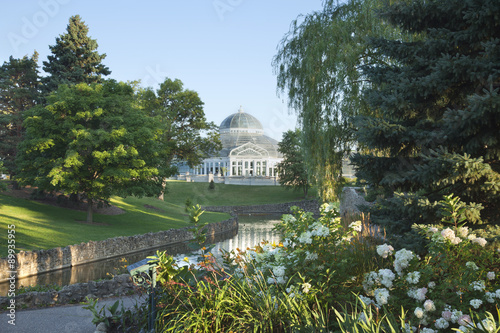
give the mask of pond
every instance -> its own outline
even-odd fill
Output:
[[[57,285],[61,286],[78,283],[82,283],[94,280],[110,278],[108,274],[113,272],[115,268],[122,267],[128,264],[134,263],[147,257],[155,254],[157,250],[166,251],[177,258],[184,258],[185,254],[183,254],[189,250],[185,244],[174,244],[174,245],[142,251],[126,255],[81,265],[24,278],[17,279],[17,289],[21,286],[40,285]],[[273,241],[279,241],[279,237],[273,230],[274,225],[279,222],[281,215],[238,215],[239,227],[237,234],[221,235],[211,252],[215,255],[220,253],[219,249],[230,251],[238,248],[243,250],[248,247],[252,247],[264,240]],[[0,283],[0,295],[5,296],[8,291],[8,282]]]

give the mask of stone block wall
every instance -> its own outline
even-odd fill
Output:
[[[297,206],[302,209],[306,211],[314,213],[314,214],[319,216],[320,206],[317,200],[302,200],[304,201],[288,202],[289,203],[271,204],[258,205],[246,206],[242,205],[240,206],[206,206],[202,208],[208,211],[229,213],[238,214],[289,214],[291,206]]]
[[[119,296],[128,295],[135,292],[137,289],[133,283],[130,274],[117,275],[113,279],[107,280],[95,281],[91,281],[87,283],[78,283],[66,286],[64,286],[60,291],[54,290],[43,292],[30,292],[15,296],[15,303],[17,308],[30,307],[37,307],[61,304],[78,303],[86,300],[86,297],[93,298],[100,298],[114,296]],[[10,301],[9,297],[0,297],[0,311],[8,306]]]
[[[118,237],[99,241],[95,241],[46,250],[28,251],[21,251],[16,255],[17,267],[17,277],[20,278],[50,271],[123,255],[149,249],[192,240],[193,236],[189,230],[190,226],[179,229],[172,229],[158,232],[132,236],[128,237]],[[207,234],[210,236],[233,231],[238,229],[238,222],[236,216],[228,220],[207,225]],[[6,281],[10,278],[10,270],[7,258],[0,258],[0,281]]]

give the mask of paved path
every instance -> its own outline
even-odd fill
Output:
[[[28,310],[16,310],[15,326],[8,323],[10,319],[7,312],[0,313],[0,332],[5,333],[95,333],[96,325],[92,324],[93,314],[88,310],[82,308],[86,305],[66,305],[47,308]],[[99,310],[103,305],[112,305],[118,299],[123,300],[124,307],[132,307],[138,302],[144,301],[144,297],[134,296],[123,296],[123,297],[100,300],[97,305]]]

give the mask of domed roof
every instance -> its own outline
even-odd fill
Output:
[[[239,112],[233,114],[229,116],[223,120],[220,126],[220,133],[237,132],[260,133],[263,133],[263,127],[259,120],[253,116],[249,114],[244,112],[240,106]]]
[[[263,126],[257,118],[247,113],[246,114],[240,106],[239,112],[233,114],[224,119],[220,126],[220,136],[223,149],[219,153],[220,157],[234,156],[236,154],[242,156],[242,154],[255,154],[261,157],[280,158],[283,156],[278,152],[278,142],[264,134]]]

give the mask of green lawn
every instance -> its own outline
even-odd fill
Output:
[[[16,251],[25,250],[46,249],[121,236],[126,236],[182,227],[189,225],[187,216],[184,210],[186,199],[189,198],[193,204],[210,205],[244,205],[285,202],[299,200],[301,195],[296,192],[288,191],[278,186],[264,186],[254,187],[216,184],[215,190],[208,190],[208,183],[168,182],[169,191],[163,202],[152,198],[127,198],[113,197],[111,203],[127,212],[120,215],[108,215],[94,214],[94,220],[96,224],[90,225],[79,222],[85,220],[86,212],[57,207],[30,200],[20,199],[0,194],[0,257],[5,257],[7,253],[7,229],[9,224],[14,224],[16,231]],[[202,221],[207,223],[221,221],[228,218],[228,214],[205,212],[202,216]],[[146,204],[159,209],[145,208]]]

